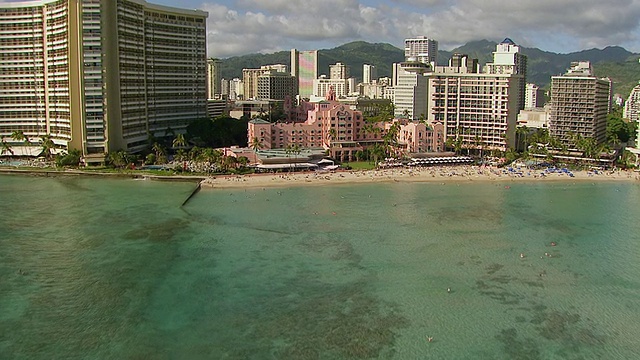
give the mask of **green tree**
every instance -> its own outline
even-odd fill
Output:
[[[60,155],[56,156],[56,166],[60,167],[71,166],[75,167],[79,165],[81,158],[82,154],[80,150],[76,149],[71,149],[68,153],[64,155]]]
[[[131,163],[131,159],[128,153],[122,149],[118,151],[108,153],[106,159],[106,163],[116,168],[124,168]]]
[[[28,138],[24,133],[23,131],[17,130],[19,131],[15,131],[9,136],[14,140],[20,142],[25,142],[25,144],[29,145],[30,143],[29,139]]]
[[[366,122],[373,123],[387,122],[393,120],[395,111],[395,106],[390,101],[387,103],[379,103],[372,106],[365,112],[363,113],[363,117]]]
[[[637,124],[634,122],[625,121],[619,113],[613,112],[607,116],[607,124],[606,131],[607,141],[612,144],[627,143],[631,139],[635,137],[635,133],[637,129]]]
[[[184,150],[186,149],[178,149],[176,152],[175,157],[174,157],[176,161],[184,161],[188,159],[188,153]]]
[[[14,155],[14,153],[12,149],[8,143],[6,141],[2,140],[1,143],[0,155],[9,154]]]
[[[374,160],[373,161],[377,168],[380,159],[385,157],[385,149],[381,144],[377,143],[376,143],[369,149],[370,155],[370,160]]]
[[[335,128],[331,128],[328,132],[327,134],[327,138],[331,141],[334,141],[337,137],[337,132]]]
[[[383,142],[386,153],[391,156],[394,156],[398,146],[398,139],[400,128],[400,124],[397,122],[391,125],[383,137]]]
[[[259,138],[257,137],[253,137],[251,141],[250,146],[254,152],[255,153],[259,152],[257,151],[262,148],[262,144]]]
[[[175,148],[182,148],[187,146],[187,143],[184,134],[178,133],[173,140],[172,145]]]
[[[237,160],[236,157],[232,156],[221,156],[218,161],[219,165],[223,170],[224,172],[228,172],[232,169],[236,169],[235,168],[237,164]]]
[[[527,126],[523,125],[518,127],[517,126],[516,132],[517,138],[518,136],[519,141],[522,145],[522,149],[523,151],[527,151],[529,144],[528,138],[529,136],[530,130]]]
[[[237,162],[240,166],[244,168],[245,167],[249,164],[249,159],[245,156],[240,156],[239,158],[238,156]]]
[[[166,159],[166,152],[164,148],[160,143],[156,142],[152,145],[152,150],[155,156],[155,162],[158,164],[163,164],[167,162]]]
[[[55,146],[55,145],[50,135],[43,135],[40,140],[41,142],[42,151],[42,155],[47,159],[51,159],[53,150],[54,150]]]

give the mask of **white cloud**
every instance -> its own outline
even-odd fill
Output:
[[[321,0],[238,0],[234,9],[214,3],[203,4],[203,9],[209,12],[208,26],[209,55],[221,57],[294,48],[307,49],[336,46],[349,41],[360,40],[375,42],[388,42],[400,47],[405,37],[423,35],[439,40],[441,48],[448,49],[468,41],[483,39],[498,40],[509,37],[526,46],[536,46],[544,50],[563,52],[610,45],[622,45],[633,51],[640,51],[639,34],[640,0],[621,0],[614,4],[597,0],[527,0],[508,2],[501,0],[458,0],[454,1],[430,0]]]

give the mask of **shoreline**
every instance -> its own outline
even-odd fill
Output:
[[[201,182],[207,178],[207,176],[197,175],[162,175],[138,173],[97,172],[72,169],[62,170],[52,170],[48,168],[20,169],[0,167],[0,174],[9,175],[37,176],[46,177],[69,176],[103,177],[125,178],[136,179],[147,179],[159,181],[192,182],[198,183]]]
[[[473,165],[458,165],[456,166],[422,167],[416,168],[392,168],[372,170],[342,170],[330,172],[258,173],[260,174],[206,176],[202,175],[161,175],[137,173],[96,172],[79,170],[52,170],[44,168],[26,169],[0,168],[0,174],[50,177],[61,176],[113,177],[117,178],[146,179],[157,181],[196,182],[203,188],[219,189],[228,188],[271,188],[295,186],[314,186],[340,184],[389,183],[398,182],[411,183],[475,183],[499,182],[508,183],[564,182],[607,182],[618,181],[631,182],[640,181],[640,174],[627,170],[621,170],[604,172],[578,171],[569,172],[574,176],[561,172],[549,173],[543,176],[544,170],[527,170],[509,171],[505,168],[485,167]]]
[[[502,168],[485,167],[466,165],[452,166],[413,168],[399,168],[372,170],[347,170],[332,172],[306,172],[220,176],[208,177],[200,183],[203,188],[240,188],[306,186],[341,184],[408,182],[441,183],[458,183],[491,182],[500,183],[571,182],[604,182],[618,181],[631,182],[640,181],[640,175],[631,171],[616,171],[604,172],[578,171],[570,172],[573,177],[566,173],[549,173],[543,176],[544,170],[524,170],[517,172],[511,172]]]

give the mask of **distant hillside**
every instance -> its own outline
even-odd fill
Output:
[[[350,76],[362,80],[363,66],[365,64],[375,65],[378,72],[378,77],[391,76],[392,70],[392,64],[404,61],[404,50],[399,49],[390,44],[380,43],[369,43],[362,41],[358,41],[345,44],[335,48],[326,50],[320,50],[318,59],[319,73],[329,75],[329,65],[340,62],[349,66]]]
[[[538,49],[522,47],[522,51],[528,58],[528,82],[532,82],[544,87],[548,87],[552,75],[563,74],[569,66],[572,61],[585,60],[591,61],[594,66],[596,75],[602,77],[608,76],[612,79],[614,86],[614,93],[620,93],[623,97],[627,97],[630,91],[640,80],[640,64],[638,60],[639,54],[635,54],[617,46],[611,46],[603,49],[593,49],[565,54],[559,54]],[[362,64],[376,65],[380,77],[391,75],[391,65],[395,62],[400,62],[404,60],[404,51],[392,45],[383,43],[370,43],[362,41],[356,41],[331,49],[325,49],[319,50],[319,74],[328,74],[330,64],[341,62],[349,66],[351,76],[362,79]],[[223,59],[222,66],[222,76],[227,79],[237,77],[242,78],[242,68],[257,68],[262,65],[273,64],[285,64],[290,67],[290,51],[282,51],[271,54],[254,54]],[[481,65],[491,61],[493,52],[496,46],[495,42],[484,40],[470,42],[462,46],[449,51],[439,50],[437,64],[446,65],[452,53],[463,53],[478,59]]]

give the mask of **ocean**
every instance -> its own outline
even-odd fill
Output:
[[[196,184],[108,178],[0,176],[0,359],[639,359],[640,349],[640,185],[633,182],[577,182],[391,183],[234,189],[203,189],[181,208]]]

